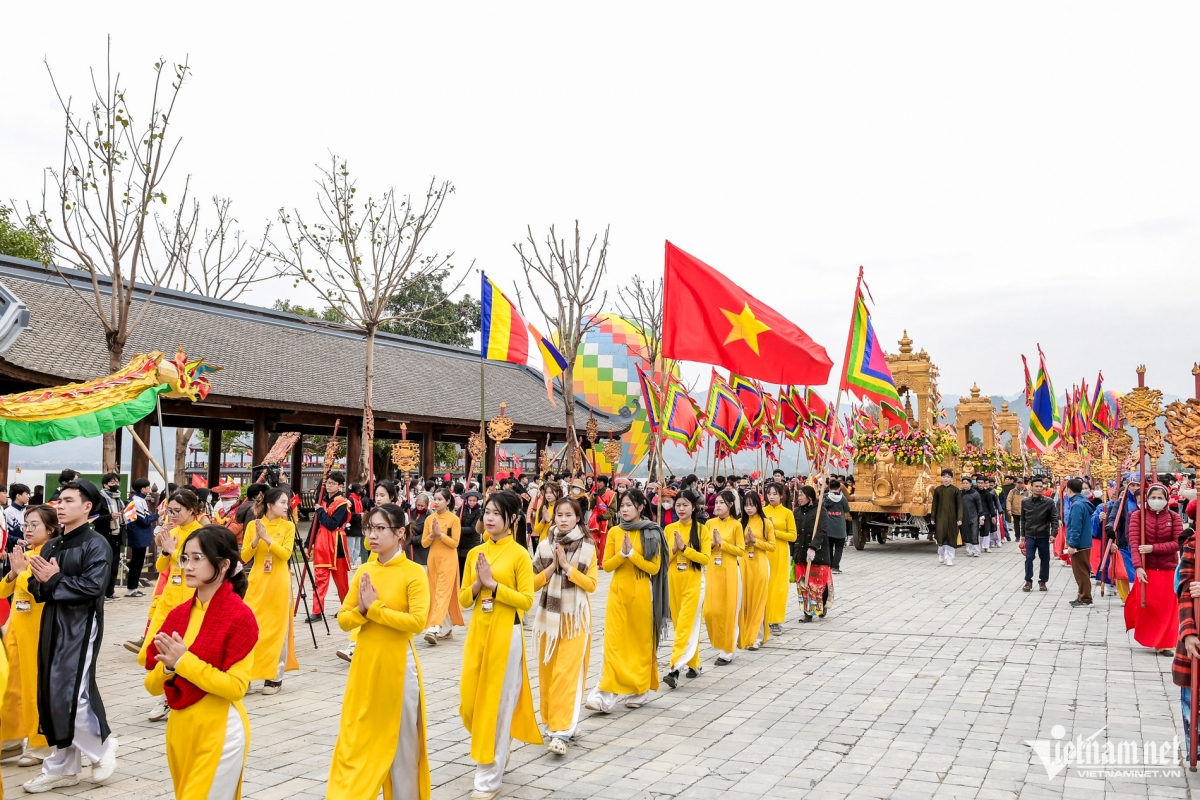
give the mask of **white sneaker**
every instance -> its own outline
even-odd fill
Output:
[[[603,712],[603,709],[598,700],[590,699],[585,703],[585,708],[591,711],[599,712]]]
[[[42,773],[21,785],[26,793],[43,793],[58,788],[74,786],[80,782],[78,775],[51,775]]]
[[[938,559],[939,563],[945,563],[945,559],[944,555],[940,554]]]
[[[170,711],[168,704],[164,700],[157,705],[150,713],[148,716],[148,720],[154,722],[160,721],[166,719]]]
[[[353,655],[353,647],[345,649],[337,650],[336,655],[343,660],[347,662],[351,662]]]
[[[116,768],[117,763],[116,758],[119,742],[115,736],[109,736],[109,746],[106,750],[99,763],[93,766],[91,778],[92,782],[97,783],[102,783],[112,776]]]
[[[436,646],[438,642],[438,639],[436,635],[436,631],[432,630],[429,630],[424,633],[424,639],[428,644]]]
[[[646,703],[647,693],[643,693],[641,694],[632,696],[625,700],[625,707],[632,709],[636,709],[641,707]]]
[[[548,744],[548,750],[552,753],[559,755],[564,755],[567,751],[567,742],[563,739],[555,737],[550,737]]]

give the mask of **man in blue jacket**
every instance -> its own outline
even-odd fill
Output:
[[[1066,537],[1067,551],[1071,558],[1072,570],[1078,586],[1078,598],[1069,604],[1077,608],[1092,605],[1091,586],[1091,549],[1092,545],[1091,524],[1092,505],[1083,495],[1083,481],[1078,478],[1073,478],[1066,483],[1066,492],[1070,509],[1066,526]]]

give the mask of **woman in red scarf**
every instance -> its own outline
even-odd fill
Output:
[[[1174,572],[1179,559],[1179,541],[1182,525],[1179,515],[1168,508],[1168,493],[1163,485],[1155,483],[1148,488],[1145,507],[1134,510],[1130,516],[1127,534],[1136,575],[1134,585],[1126,601],[1124,611],[1127,630],[1134,630],[1134,640],[1147,647],[1154,648],[1164,655],[1173,655],[1178,636],[1178,605],[1174,590]],[[1143,595],[1147,601],[1142,605]]]
[[[171,611],[148,647],[146,687],[153,696],[165,695],[171,709],[166,732],[166,752],[177,800],[232,800],[240,797],[242,774],[251,731],[242,701],[249,684],[258,629],[254,614],[242,600],[248,586],[234,534],[222,526],[207,525],[188,537],[179,559],[188,587],[196,590],[193,597]]]

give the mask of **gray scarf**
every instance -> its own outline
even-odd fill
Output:
[[[656,575],[648,576],[638,569],[638,577],[649,577],[651,582],[653,623],[656,649],[662,637],[665,633],[667,624],[671,620],[668,591],[666,555],[669,551],[662,529],[653,520],[641,519],[631,522],[620,520],[619,526],[622,530],[640,533],[643,555],[645,559],[652,560],[661,554],[664,558]]]

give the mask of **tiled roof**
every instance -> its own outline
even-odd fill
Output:
[[[224,368],[212,377],[212,399],[258,405],[288,404],[353,410],[362,408],[365,352],[362,335],[349,329],[287,313],[172,291],[158,293],[125,347],[126,356],[156,350],[172,353],[181,345],[189,357],[201,357]],[[110,373],[102,327],[91,310],[54,270],[47,271],[37,263],[0,256],[0,282],[29,307],[29,324],[0,360],[26,370],[68,381],[86,380]],[[375,349],[374,405],[377,417],[471,423],[479,419],[480,366],[477,351],[379,333]],[[503,400],[516,426],[563,430],[564,419],[561,394],[558,408],[551,407],[539,372],[520,365],[485,362],[487,417],[496,415]],[[85,273],[63,270],[78,290],[90,298],[91,280]],[[597,413],[603,428],[625,429],[625,421]],[[589,407],[577,402],[578,412],[586,417]]]

